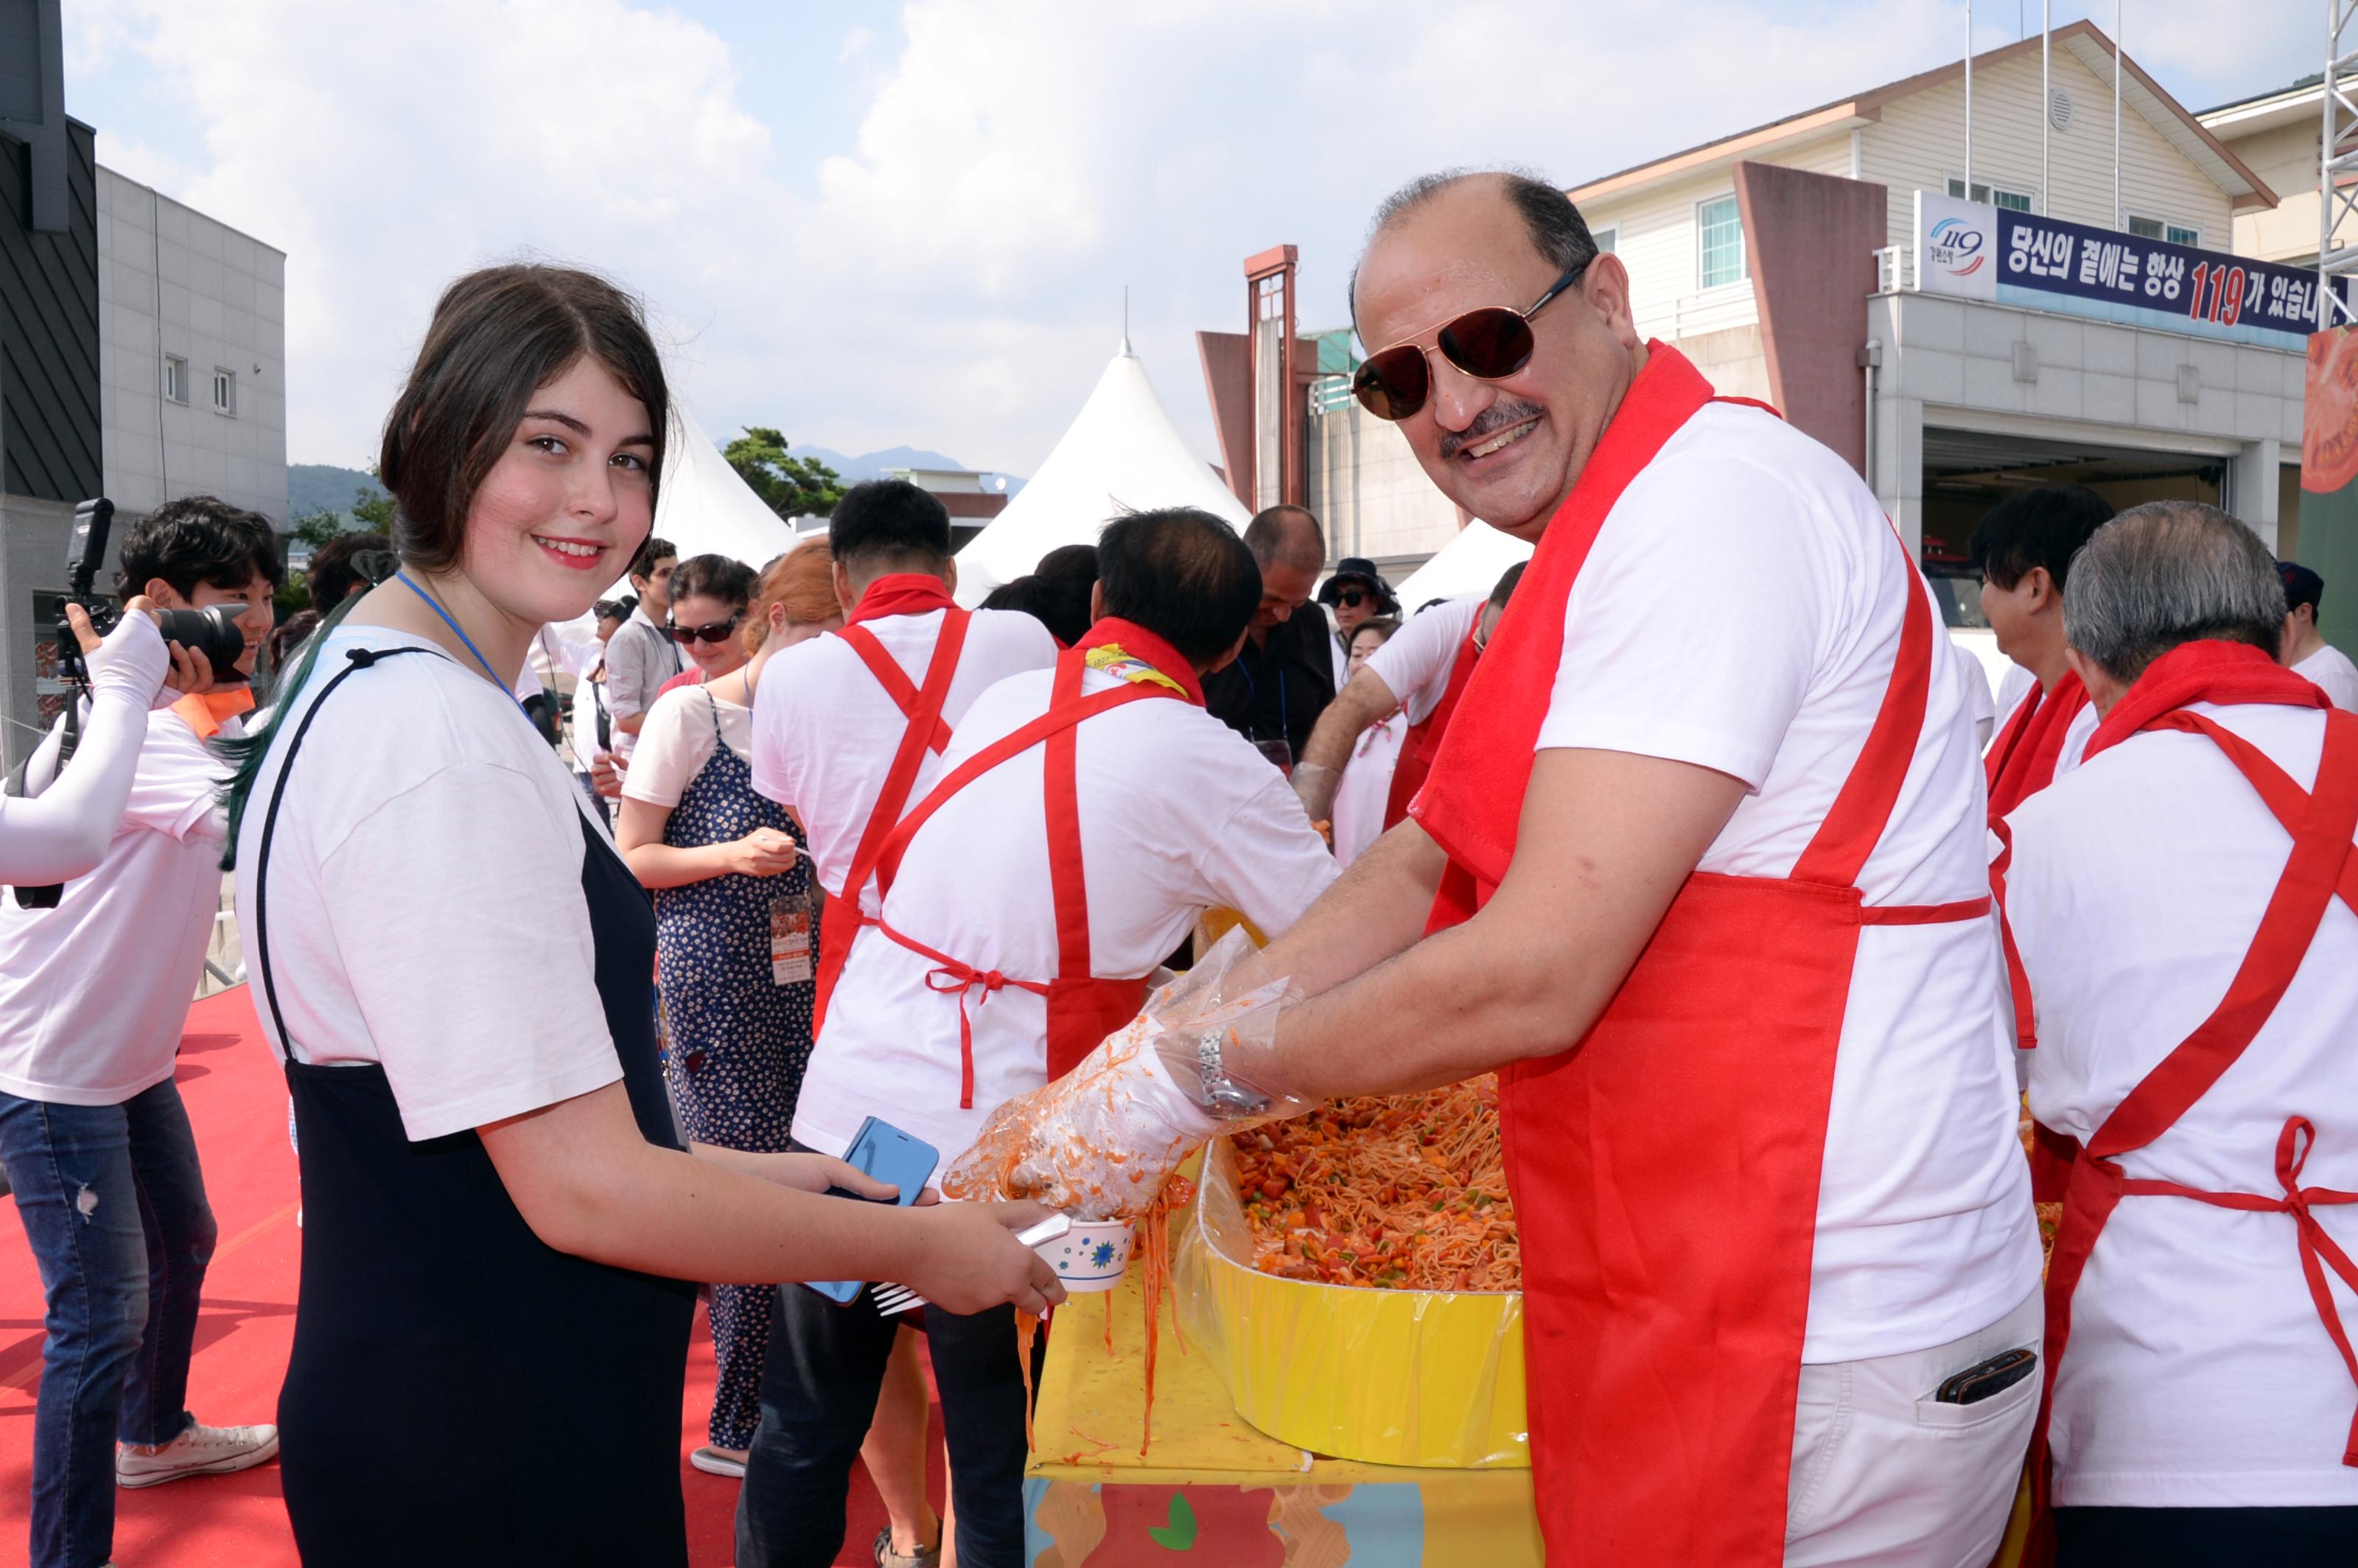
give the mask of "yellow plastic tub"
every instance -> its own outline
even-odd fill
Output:
[[[1244,1421],[1272,1438],[1321,1455],[1383,1465],[1456,1468],[1521,1467],[1530,1465],[1520,1292],[1442,1292],[1347,1287],[1283,1279],[1254,1270],[1248,1222],[1238,1200],[1233,1154],[1225,1140],[1214,1142],[1204,1160],[1198,1196],[1176,1248],[1175,1281],[1191,1349],[1209,1355]]]

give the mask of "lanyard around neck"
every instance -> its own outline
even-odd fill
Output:
[[[465,632],[445,608],[429,595],[404,572],[397,572],[396,577],[431,608],[459,638],[493,683],[500,686],[523,710],[522,699],[516,698],[510,684],[501,682],[496,673]]]

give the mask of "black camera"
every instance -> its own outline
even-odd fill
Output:
[[[205,655],[215,687],[233,687],[248,680],[236,665],[245,652],[246,641],[235,620],[248,609],[242,603],[197,610],[160,610],[155,613],[162,638]],[[68,546],[68,589],[64,600],[83,605],[95,630],[103,636],[120,622],[122,612],[114,606],[93,600],[92,591],[97,571],[103,559],[115,507],[109,499],[98,498],[79,503]],[[88,687],[88,676],[80,644],[61,608],[56,628],[59,675],[79,687]]]

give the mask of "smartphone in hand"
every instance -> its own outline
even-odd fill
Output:
[[[899,1190],[893,1204],[903,1206],[914,1205],[940,1163],[939,1152],[931,1145],[872,1116],[864,1121],[843,1157],[848,1163],[882,1182],[895,1184]],[[849,1304],[867,1282],[850,1281],[805,1281],[808,1288],[839,1303]],[[829,1195],[852,1198],[860,1196],[844,1188],[831,1188]]]

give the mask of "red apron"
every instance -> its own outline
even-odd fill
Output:
[[[1898,798],[1924,716],[1934,652],[1931,602],[1894,535],[1894,549],[1910,589],[1895,664],[1878,715],[1826,819],[1787,880],[1693,873],[1602,1018],[1570,1049],[1509,1067],[1500,1092],[1509,1178],[1524,1235],[1526,1357],[1536,1500],[1551,1565],[1673,1564],[1768,1568],[1783,1561],[1789,1466],[1809,1301],[1819,1181],[1834,1065],[1862,926],[1974,920],[1987,914],[1987,898],[1931,907],[1866,907],[1855,882]],[[1456,924],[1487,901],[1509,862],[1538,729],[1554,683],[1569,593],[1598,531],[1623,490],[1712,394],[1687,360],[1657,341],[1539,548],[1484,657],[1413,813],[1451,856],[1431,925]]]
[[[1094,978],[1076,784],[1077,725],[1095,715],[1141,699],[1200,696],[1188,667],[1174,654],[1153,660],[1157,667],[1174,665],[1191,682],[1184,689],[1141,681],[1085,697],[1081,684],[1090,649],[1120,643],[1164,654],[1164,645],[1141,627],[1102,619],[1080,646],[1058,657],[1049,705],[1044,714],[977,752],[950,772],[891,834],[878,860],[880,895],[889,892],[911,839],[936,811],[977,778],[1035,746],[1044,745],[1044,806],[1058,947],[1057,974],[1047,981],[1018,979],[974,966],[913,939],[880,920],[881,934],[935,965],[926,976],[928,989],[959,997],[961,1109],[973,1108],[975,1076],[968,999],[1012,987],[1043,996],[1046,1003],[1045,1064],[1048,1080],[1060,1077],[1137,1014],[1146,994],[1147,978]]]
[[[2257,650],[2212,642],[2185,644],[2158,659],[2106,719],[2088,749],[2091,755],[2143,729],[2170,729],[2201,734],[2214,741],[2253,785],[2293,840],[2288,862],[2227,993],[2209,1017],[2154,1067],[2105,1119],[2070,1166],[2064,1210],[2046,1287],[2045,1394],[2030,1454],[2035,1522],[2024,1559],[2027,1568],[2053,1562],[2052,1465],[2047,1442],[2057,1372],[2071,1333],[2072,1297],[2115,1206],[2126,1195],[2168,1195],[2239,1210],[2288,1214],[2302,1273],[2319,1316],[2356,1383],[2358,1358],[2331,1294],[2327,1268],[2358,1291],[2358,1266],[2317,1222],[2315,1206],[2358,1203],[2358,1193],[2300,1185],[2299,1175],[2314,1141],[2314,1126],[2301,1114],[2288,1115],[2274,1152],[2277,1195],[2204,1191],[2165,1181],[2128,1177],[2116,1157],[2150,1145],[2169,1130],[2243,1054],[2289,987],[2331,902],[2337,896],[2358,912],[2358,857],[2351,852],[2358,821],[2358,718],[2338,711]],[[2259,749],[2183,705],[2203,700],[2273,702],[2324,708],[2327,727],[2314,792],[2305,792]],[[2341,1460],[2358,1467],[2358,1417]]]
[[[945,591],[938,601],[908,612],[922,613],[942,607],[946,614],[921,687],[914,686],[874,634],[855,622],[836,633],[850,645],[903,713],[906,723],[882,787],[866,822],[838,903],[822,921],[813,1020],[813,1038],[822,1030],[832,992],[860,927],[871,923],[861,908],[860,896],[873,872],[883,843],[902,816],[927,750],[940,754],[952,736],[941,712],[956,672],[971,615],[949,601]],[[899,579],[879,579],[879,585]]]
[[[1480,649],[1471,628],[1454,658],[1443,694],[1424,719],[1409,727],[1398,752],[1382,824],[1386,832],[1406,817],[1410,805],[1427,776],[1452,717],[1476,665]]]

